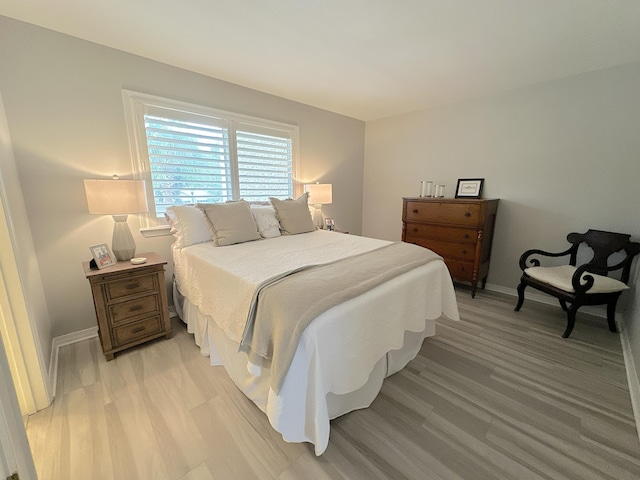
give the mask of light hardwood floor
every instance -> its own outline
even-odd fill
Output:
[[[381,393],[369,409],[353,412],[333,421],[330,444],[325,454],[317,458],[308,444],[288,444],[271,428],[265,415],[239,392],[220,367],[210,367],[178,320],[174,325],[176,335],[170,340],[159,340],[118,355],[114,361],[106,363],[97,339],[80,342],[60,349],[57,398],[50,407],[28,418],[27,430],[40,480],[74,479],[282,479],[636,479],[640,478],[640,445],[634,421],[619,338],[607,330],[606,321],[580,314],[571,339],[561,339],[566,319],[560,308],[526,301],[521,312],[513,312],[515,298],[480,290],[473,301],[467,288],[457,286],[461,322],[438,321],[436,337],[426,340],[418,357],[402,371],[386,380]]]

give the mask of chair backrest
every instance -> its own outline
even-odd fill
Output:
[[[626,251],[626,256],[621,262],[617,264],[618,269],[622,268],[621,282],[628,283],[631,265],[634,256],[640,253],[640,243],[630,241],[630,236],[631,235],[590,229],[584,234],[576,233],[572,233],[567,236],[567,240],[573,244],[570,261],[571,265],[576,265],[577,252],[579,244],[584,243],[590,247],[593,251],[593,258],[587,263],[593,266],[596,273],[606,276],[609,271],[608,260],[611,255],[622,250]]]

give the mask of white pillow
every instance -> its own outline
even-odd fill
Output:
[[[260,235],[264,238],[273,238],[281,236],[280,229],[280,224],[276,217],[274,208],[270,206],[251,204],[251,211],[258,228]]]
[[[297,234],[315,231],[315,226],[311,217],[308,205],[308,191],[295,200],[282,200],[275,198],[269,198],[276,212],[276,216],[280,223],[282,230],[289,234]]]
[[[190,245],[212,241],[212,237],[207,219],[202,210],[193,205],[180,205],[168,207],[165,214],[175,239],[175,247],[182,248]]]
[[[531,277],[549,284],[567,292],[575,292],[572,283],[572,278],[575,271],[576,267],[568,265],[553,267],[531,267],[525,269],[525,273]],[[626,284],[613,278],[585,272],[581,278],[588,274],[594,277],[594,283],[591,289],[587,290],[587,293],[609,293],[624,290],[629,288]]]
[[[242,201],[220,204],[215,204],[199,205],[206,215],[210,223],[210,229],[216,245],[223,246],[261,239],[258,228],[252,214],[248,202]]]

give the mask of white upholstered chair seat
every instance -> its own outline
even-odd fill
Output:
[[[549,284],[564,291],[573,293],[572,278],[576,270],[576,267],[568,265],[552,267],[530,267],[525,269],[524,272],[531,277],[542,282]],[[594,277],[594,286],[586,292],[589,294],[600,293],[610,293],[624,290],[629,288],[626,284],[616,279],[586,272],[581,276],[590,275]]]

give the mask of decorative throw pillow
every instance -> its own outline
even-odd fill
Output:
[[[170,226],[175,239],[175,247],[182,248],[190,245],[212,241],[212,237],[209,226],[209,223],[202,210],[193,205],[180,205],[167,208],[165,215]]]
[[[204,212],[210,223],[212,236],[216,245],[222,246],[256,240],[261,238],[255,221],[250,209],[249,204],[245,201],[234,202],[221,204],[206,204],[198,205]]]
[[[266,206],[260,205],[256,205],[252,203],[251,206],[251,211],[258,228],[260,235],[264,238],[270,238],[279,237],[281,234],[280,229],[280,225],[276,217],[274,208],[270,205]]]
[[[276,216],[280,223],[281,229],[288,234],[299,234],[314,231],[315,227],[308,206],[308,193],[305,193],[297,199],[293,200],[282,200],[275,198],[269,198],[276,212]]]

